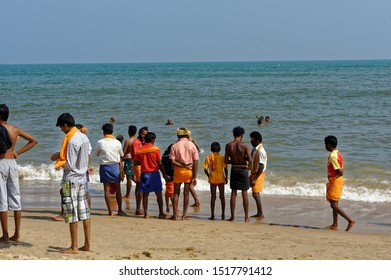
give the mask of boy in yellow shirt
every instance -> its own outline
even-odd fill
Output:
[[[204,173],[208,176],[208,180],[210,184],[211,198],[210,207],[211,205],[211,215],[210,220],[214,220],[214,213],[216,196],[216,192],[217,186],[219,189],[219,195],[221,202],[222,215],[221,216],[222,220],[226,219],[225,218],[225,200],[224,185],[228,182],[227,178],[228,174],[228,170],[227,165],[224,161],[224,156],[220,155],[221,145],[217,142],[213,142],[211,145],[211,154],[206,157],[204,164]]]

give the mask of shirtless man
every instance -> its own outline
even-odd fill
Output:
[[[35,138],[23,130],[7,122],[9,114],[9,108],[4,104],[0,104],[0,124],[3,128],[2,133],[8,134],[9,138],[11,141],[11,147],[6,150],[5,153],[0,153],[0,216],[3,235],[0,239],[0,242],[7,242],[11,241],[20,242],[21,211],[21,204],[17,168],[17,164],[15,159],[19,157],[20,155],[34,147],[37,143]],[[8,210],[13,210],[14,212],[15,231],[13,236],[9,238],[8,227]],[[17,151],[14,151],[16,143],[19,137],[24,139],[29,142]]]
[[[248,194],[247,192],[250,186],[248,171],[251,167],[252,163],[252,159],[249,147],[248,147],[247,143],[242,142],[243,136],[245,131],[242,127],[238,126],[233,129],[234,140],[225,145],[225,164],[231,164],[231,168],[230,183],[231,193],[230,204],[231,216],[227,221],[234,221],[234,217],[236,204],[237,191],[240,190],[242,191],[243,206],[245,215],[245,222],[249,221],[248,211],[249,207]]]
[[[125,196],[123,198],[125,199],[129,199],[130,201],[130,195],[132,184],[132,178],[134,175],[133,169],[132,168],[133,162],[131,153],[131,149],[132,145],[136,138],[137,127],[131,124],[128,128],[128,133],[129,137],[130,138],[125,141],[123,149],[124,154],[123,158],[124,166],[124,170],[126,177],[127,183],[127,187]]]

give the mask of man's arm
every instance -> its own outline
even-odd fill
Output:
[[[21,137],[27,141],[28,141],[28,143],[22,147],[22,148],[15,152],[14,153],[14,157],[16,158],[21,154],[31,149],[38,143],[36,139],[31,135],[23,130],[19,128],[17,128],[17,132],[16,135]]]
[[[197,179],[198,165],[198,160],[194,160],[196,161],[193,161],[192,172],[192,182],[193,186],[195,186],[197,182],[196,179]]]
[[[246,159],[248,163],[248,169],[252,169],[252,158],[250,150],[247,144],[245,144],[246,150],[245,148],[246,155]]]
[[[230,155],[229,143],[228,145],[227,143],[225,147],[224,162],[227,164],[231,164]]]
[[[258,169],[256,173],[254,174],[256,175],[252,174],[250,179],[251,179],[250,183],[252,186],[255,185],[256,181],[258,178],[262,173],[264,169],[264,164],[260,163],[258,167]]]

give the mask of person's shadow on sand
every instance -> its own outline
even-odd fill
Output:
[[[8,248],[13,247],[24,247],[28,248],[33,247],[33,244],[26,242],[15,242],[9,241],[11,242],[0,242],[0,249]]]

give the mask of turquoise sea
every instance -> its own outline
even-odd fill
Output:
[[[127,127],[132,124],[138,127],[147,126],[158,135],[156,144],[163,150],[176,139],[176,127],[189,127],[202,149],[200,156],[202,164],[209,151],[211,142],[218,141],[223,146],[231,140],[233,127],[240,125],[247,131],[244,140],[249,143],[249,132],[256,130],[261,132],[268,157],[264,195],[323,198],[325,193],[327,152],[324,147],[323,137],[332,134],[338,137],[339,143],[338,147],[345,159],[345,187],[343,198],[347,200],[374,203],[391,203],[390,181],[391,153],[389,146],[391,139],[391,60],[372,61],[326,61],[183,63],[25,65],[0,65],[0,103],[6,103],[10,109],[9,121],[34,135],[39,141],[38,146],[18,159],[20,166],[21,184],[33,189],[50,186],[58,187],[61,174],[53,170],[50,155],[60,149],[63,133],[55,125],[57,117],[64,112],[68,112],[89,129],[88,133],[93,149],[102,135],[101,126],[113,116],[117,119],[114,134],[127,137]],[[198,190],[206,192],[209,188],[200,164]],[[262,127],[257,126],[256,115],[269,116],[273,121]],[[94,174],[90,189],[103,192],[98,176]],[[169,117],[175,121],[175,126],[163,125]],[[97,168],[97,159],[93,156],[92,165]]]

